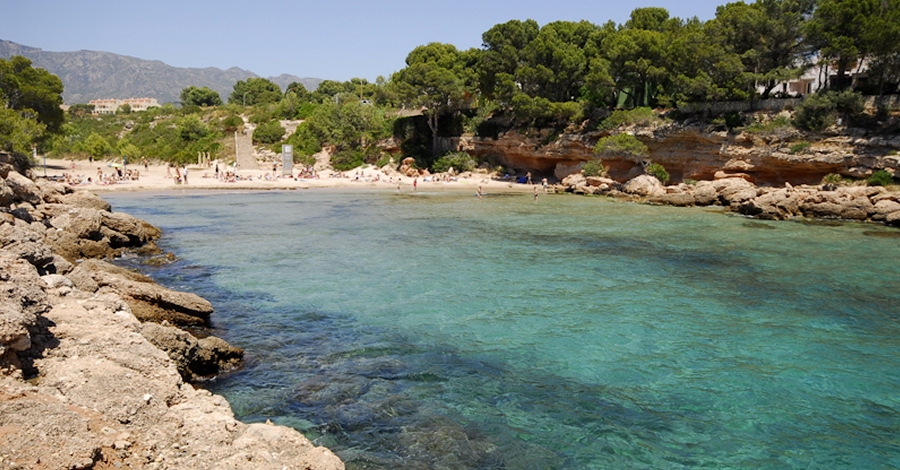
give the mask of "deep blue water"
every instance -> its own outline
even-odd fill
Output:
[[[104,195],[118,209],[163,227],[162,249],[176,253],[180,261],[164,268],[143,268],[163,284],[198,293],[213,302],[215,333],[247,350],[248,367],[208,385],[229,400],[239,419],[291,425],[337,452],[351,469],[394,469],[813,468],[900,469],[900,240],[897,230],[874,225],[755,221],[711,210],[646,206],[587,197],[511,195],[489,194],[481,202],[468,193],[417,193],[318,190],[296,191]]]

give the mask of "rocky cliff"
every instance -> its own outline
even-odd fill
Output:
[[[712,180],[718,171],[741,176],[759,185],[818,184],[826,174],[834,173],[850,178],[865,178],[881,168],[900,176],[900,134],[874,136],[863,130],[834,127],[823,133],[804,133],[795,129],[767,134],[744,132],[710,131],[708,125],[687,122],[624,128],[616,131],[632,133],[648,147],[650,153],[647,159],[664,166],[674,182],[689,180]],[[606,134],[600,132],[564,133],[556,137],[545,135],[527,136],[515,131],[500,134],[498,138],[464,137],[455,139],[448,145],[482,158],[489,158],[502,164],[514,172],[523,174],[527,171],[559,180],[578,172],[584,162],[596,157],[592,150],[597,141]],[[637,160],[625,157],[603,157],[603,164],[609,167],[609,177],[623,183],[640,174],[642,170]]]
[[[128,250],[156,251],[153,242],[160,234],[159,229],[125,214],[111,212],[108,204],[89,193],[73,191],[67,186],[45,181],[36,183],[0,160],[0,467],[20,469],[143,468],[152,469],[344,469],[343,463],[327,449],[316,446],[292,428],[260,423],[247,425],[236,420],[227,401],[187,383],[239,365],[243,352],[215,337],[199,339],[173,325],[206,325],[213,306],[197,295],[165,289],[148,278],[95,258],[106,258]]]

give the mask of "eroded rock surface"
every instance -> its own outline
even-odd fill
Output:
[[[159,229],[130,216],[111,212],[109,205],[93,195],[51,182],[34,183],[7,165],[0,168],[0,346],[0,468],[45,469],[133,468],[138,469],[264,469],[343,470],[343,462],[327,449],[316,446],[294,429],[270,424],[246,424],[236,421],[227,400],[187,384],[241,366],[243,351],[214,336],[200,339],[168,324],[207,325],[213,305],[195,294],[174,291],[155,284],[150,278],[102,261],[127,249],[154,252]],[[142,324],[135,312],[144,320],[161,322]]]

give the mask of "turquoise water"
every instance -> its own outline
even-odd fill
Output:
[[[320,190],[251,193],[117,194],[103,196],[119,209],[163,227],[162,248],[177,254],[181,261],[164,268],[142,268],[166,286],[194,291],[214,302],[216,334],[247,350],[247,368],[211,383],[209,388],[228,397],[239,419],[289,424],[337,452],[351,469],[394,469],[815,468],[900,469],[900,240],[897,230],[873,225],[755,221],[710,210],[646,206],[586,197],[545,195],[535,204],[529,195],[488,194],[481,202],[468,193],[392,193]]]

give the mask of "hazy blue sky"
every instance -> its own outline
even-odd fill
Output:
[[[239,1],[149,0],[145,1],[123,0],[0,0],[0,39],[57,52],[84,50],[104,51],[163,62],[177,67],[238,67],[266,77],[287,73],[299,76],[343,81],[357,76],[372,81],[380,74],[386,77],[405,66],[405,57],[414,47],[432,42],[450,43],[461,49],[481,46],[481,34],[492,26],[513,19],[534,19],[541,25],[558,20],[587,20],[598,25],[610,20],[624,24],[632,10],[639,7],[656,6],[666,8],[672,16],[707,20],[714,17],[716,5],[726,4],[727,0],[540,0],[457,0],[453,1],[403,0],[367,1],[339,0],[301,1],[255,0]]]

